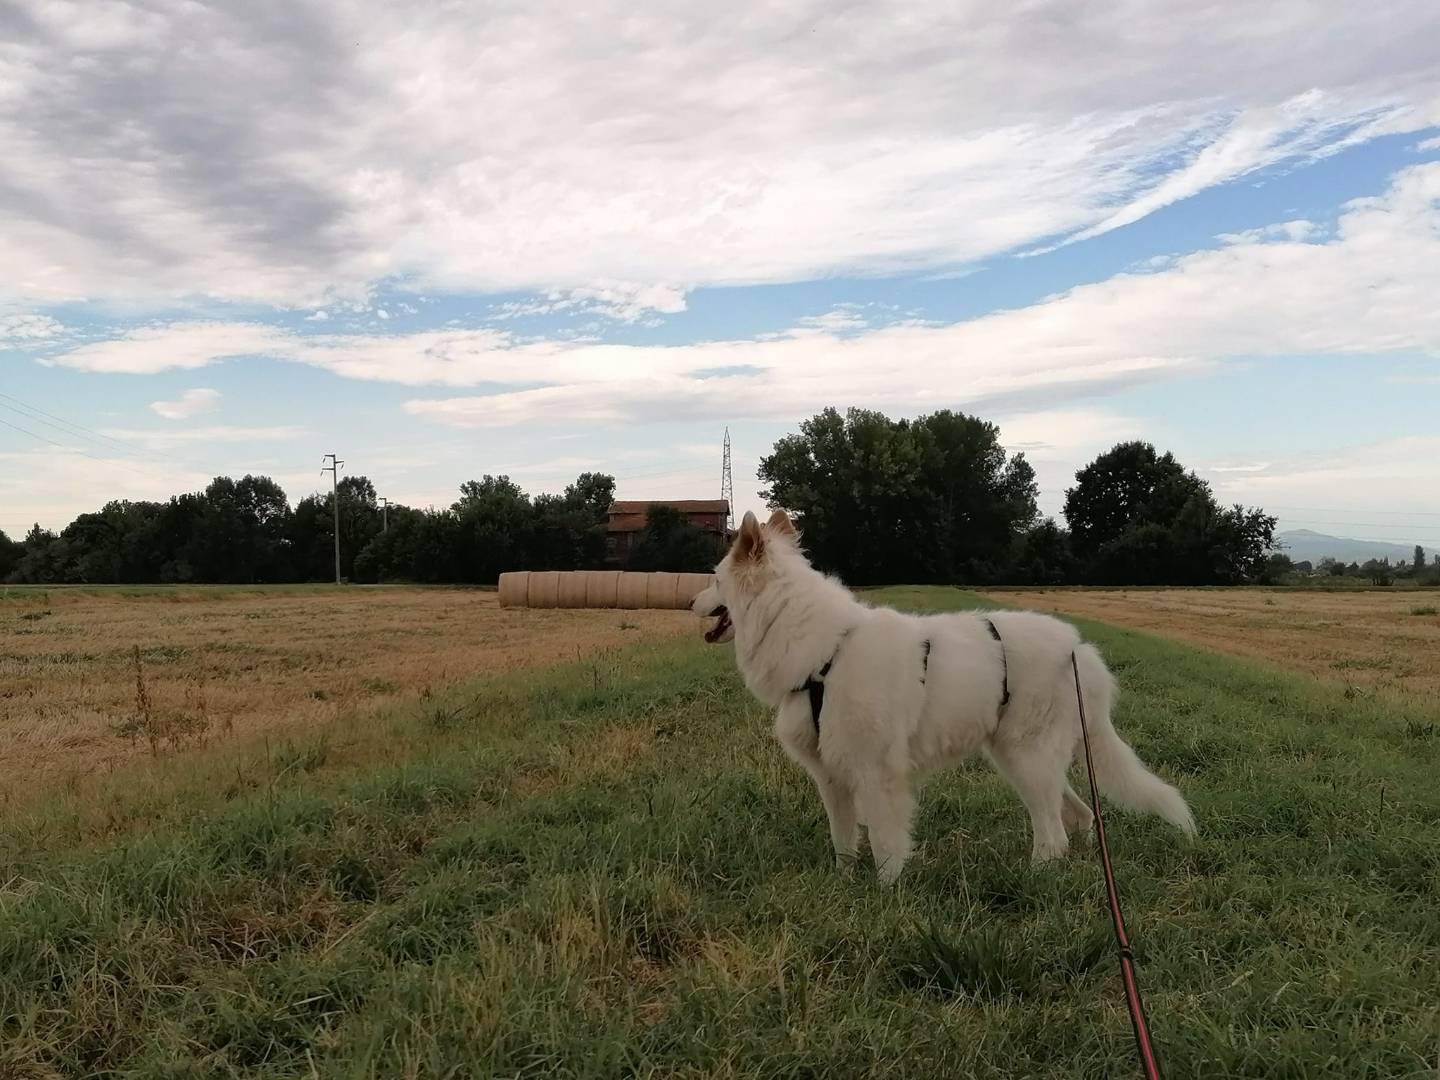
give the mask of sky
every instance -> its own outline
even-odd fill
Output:
[[[220,475],[271,474],[295,500],[328,484],[320,460],[331,451],[393,501],[446,507],[465,480],[504,472],[531,492],[559,490],[581,470],[611,472],[624,499],[717,497],[724,430],[732,436],[737,510],[762,508],[755,468],[777,439],[828,404],[912,416],[947,407],[985,417],[1037,468],[1042,511],[1057,514],[1076,469],[1120,439],[1145,438],[1199,472],[1222,500],[1266,507],[1289,528],[1440,545],[1440,6],[1429,0],[1166,5],[1139,2],[677,4],[425,2],[10,0],[0,21],[0,531],[57,528],[112,499],[163,499]]]

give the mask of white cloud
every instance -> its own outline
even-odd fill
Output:
[[[1232,474],[1262,473],[1271,468],[1271,462],[1250,463],[1215,464],[1208,466],[1206,471],[1219,475]]]
[[[64,334],[66,328],[58,321],[48,316],[36,314],[0,314],[0,348],[34,345],[50,341]]]
[[[852,305],[843,305],[821,315],[804,317],[798,320],[797,327],[806,330],[815,330],[835,333],[862,329],[869,325],[869,320]]]
[[[346,377],[419,386],[500,385],[499,394],[411,399],[405,407],[410,414],[461,427],[714,419],[787,420],[836,402],[908,412],[951,406],[1029,412],[1109,388],[1191,372],[1233,356],[1367,354],[1404,350],[1440,351],[1440,162],[1406,168],[1383,195],[1349,203],[1325,242],[1300,242],[1265,232],[1175,259],[1157,272],[1121,274],[1030,306],[946,326],[897,324],[855,333],[816,329],[763,339],[657,347],[522,340],[495,329],[447,329],[407,335],[301,335],[246,323],[187,323],[168,328],[150,327],[117,341],[88,344],[53,358],[52,363],[89,370],[141,372],[193,367],[251,352],[316,366]]]
[[[1224,243],[1237,243],[1268,239],[1283,239],[1299,242],[1312,238],[1317,232],[1318,228],[1315,223],[1304,220],[1294,220],[1233,233],[1221,233],[1216,238]]]
[[[96,372],[139,374],[168,370],[201,368],[221,360],[248,355],[279,355],[295,338],[282,330],[262,324],[210,321],[146,326],[132,331],[121,338],[90,343],[44,362]]]
[[[253,427],[221,425],[180,430],[143,430],[108,428],[100,433],[110,438],[138,444],[148,448],[160,450],[181,445],[223,442],[252,443],[271,441],[285,441],[303,437],[306,433],[305,429],[293,426]]]
[[[583,10],[553,3],[484,10],[444,3],[315,2],[269,6],[51,0],[29,4],[0,39],[0,260],[10,292],[38,300],[93,298],[155,304],[180,296],[330,306],[366,299],[381,280],[420,290],[575,290],[625,320],[678,310],[686,290],[704,285],[795,280],[828,273],[951,268],[994,253],[1119,226],[1194,192],[1391,131],[1418,131],[1437,120],[1439,9],[1429,1],[1313,6],[1091,4],[955,5],[936,1],[897,12],[884,6],[746,4],[721,16],[704,7],[643,9],[613,0]]]
[[[150,409],[165,418],[174,420],[185,419],[206,412],[213,411],[217,406],[221,396],[219,391],[209,388],[194,388],[183,391],[177,400],[169,401],[157,401],[150,403]]]

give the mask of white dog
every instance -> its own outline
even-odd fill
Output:
[[[918,616],[860,604],[843,585],[811,568],[788,516],[778,510],[764,526],[748,512],[733,546],[716,569],[716,582],[695,599],[691,610],[717,620],[704,637],[713,644],[734,639],[737,664],[747,686],[761,702],[778,708],[774,731],[785,749],[814,779],[826,808],[837,860],[854,861],[858,850],[857,826],[864,823],[880,879],[893,883],[910,853],[915,779],[975,752],[984,753],[1020,795],[1031,815],[1034,862],[1064,855],[1071,833],[1089,830],[1093,815],[1069,785],[1066,772],[1082,747],[1071,655],[1077,658],[1096,771],[1102,791],[1126,806],[1155,813],[1192,835],[1194,818],[1180,792],[1150,773],[1110,724],[1115,685],[1099,654],[1067,623],[1036,613],[1004,612]]]

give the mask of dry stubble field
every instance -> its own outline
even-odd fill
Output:
[[[1088,618],[1137,629],[1233,655],[1256,659],[1347,685],[1432,696],[1440,692],[1440,594],[1420,591],[1295,591],[1256,589],[1166,589],[1158,590],[1075,590],[991,592],[992,599],[1002,604]]]
[[[371,711],[480,675],[574,659],[643,639],[666,637],[695,629],[689,613],[656,611],[548,611],[501,609],[493,591],[389,588],[241,590],[217,589],[11,592],[0,604],[0,807],[151,755],[149,739],[137,729],[137,646],[154,731],[161,733],[163,753],[262,737],[294,735],[325,726],[342,715]]]

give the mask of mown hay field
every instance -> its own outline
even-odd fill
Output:
[[[575,659],[644,639],[651,640],[694,629],[689,613],[654,611],[514,611],[500,608],[496,593],[470,589],[212,588],[27,589],[7,591],[0,608],[0,806],[59,785],[84,786],[157,751],[194,753],[223,741],[289,738],[321,730],[342,715],[372,713],[477,675]]]
[[[936,776],[920,800],[917,858],[896,891],[831,867],[823,813],[811,786],[768,736],[769,717],[740,687],[730,647],[707,648],[688,635],[474,679],[374,713],[347,712],[262,748],[228,744],[139,783],[71,793],[0,816],[0,1075],[27,1077],[980,1077],[1102,1078],[1136,1073],[1096,864],[1083,848],[1057,865],[1029,868],[1026,814],[1003,783],[979,763]],[[1124,687],[1116,723],[1150,764],[1179,784],[1195,808],[1202,836],[1190,845],[1157,820],[1111,812],[1111,839],[1159,1051],[1171,1077],[1433,1077],[1440,1048],[1440,739],[1434,702],[1389,700],[1128,630],[1086,623]],[[935,611],[979,602],[956,590],[896,589],[870,598]]]
[[[988,594],[1000,604],[1090,618],[1150,632],[1246,658],[1257,659],[1353,687],[1440,699],[1440,591],[1237,589],[1073,589],[998,591]]]

